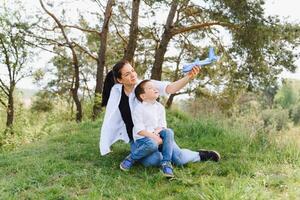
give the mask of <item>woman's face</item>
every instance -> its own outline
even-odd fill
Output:
[[[126,85],[135,85],[137,82],[137,74],[132,66],[128,63],[127,63],[122,67],[121,72],[121,78],[119,78],[117,79],[119,83]]]

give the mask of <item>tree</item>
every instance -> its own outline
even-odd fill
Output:
[[[103,82],[104,72],[105,60],[107,44],[107,38],[109,27],[109,23],[112,13],[112,8],[114,4],[115,0],[108,0],[107,2],[106,9],[104,15],[104,21],[102,26],[100,42],[100,47],[98,51],[97,66],[96,84],[95,93],[95,97],[93,109],[93,120],[97,117],[101,110],[100,96],[102,92]]]
[[[0,33],[0,67],[1,71],[0,78],[0,103],[6,110],[7,117],[6,124],[7,130],[10,130],[12,134],[14,132],[12,131],[14,120],[14,113],[15,109],[14,104],[14,93],[17,83],[24,78],[31,75],[31,71],[27,64],[27,62],[32,55],[28,45],[25,40],[26,35],[24,34],[24,30],[29,29],[31,25],[21,20],[20,13],[17,11],[12,11],[10,12],[4,7],[3,12],[0,16],[0,24],[1,28]]]
[[[76,106],[76,120],[77,122],[81,122],[82,118],[82,108],[80,100],[79,101],[78,91],[80,84],[80,80],[79,73],[80,75],[79,68],[79,64],[77,54],[75,50],[75,46],[69,38],[66,33],[65,28],[63,25],[55,15],[48,10],[46,8],[42,0],[40,0],[40,3],[44,11],[55,21],[59,28],[64,39],[66,44],[65,45],[70,49],[72,56],[72,64],[74,71],[74,77],[71,90],[72,96]]]
[[[174,0],[170,2],[168,1],[157,2],[157,3],[169,5],[169,13],[157,46],[155,53],[155,59],[151,73],[151,78],[161,80],[162,72],[162,66],[168,46],[174,37],[178,35],[184,35],[191,32],[195,35],[198,35],[201,40],[193,41],[198,43],[202,41],[206,43],[209,41],[223,54],[221,62],[224,81],[228,87],[237,88],[245,88],[249,91],[269,86],[275,84],[277,75],[285,68],[293,72],[296,67],[294,63],[296,56],[292,49],[299,45],[299,25],[281,22],[275,17],[265,17],[263,7],[264,1],[247,1],[245,0],[237,2],[232,0],[223,1],[219,0],[215,1],[207,0],[204,5],[199,2],[191,1],[180,1]],[[233,39],[229,45],[224,42],[220,33],[226,34]]]

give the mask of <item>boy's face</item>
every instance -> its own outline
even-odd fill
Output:
[[[148,100],[152,101],[155,100],[159,97],[159,93],[158,90],[151,81],[147,81],[149,82],[145,83],[143,89],[144,87],[144,92],[145,93],[141,94],[141,98],[142,98],[144,102],[144,100]]]

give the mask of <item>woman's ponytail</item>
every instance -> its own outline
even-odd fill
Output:
[[[117,81],[117,79],[121,79],[121,70],[125,64],[130,63],[126,60],[122,60],[115,64],[112,70],[107,74],[105,79],[104,82],[102,95],[102,99],[101,106],[104,107],[107,105],[110,94],[111,89]]]
[[[115,82],[114,77],[112,69],[106,76],[106,77],[104,81],[102,96],[102,99],[101,106],[104,107],[106,106],[110,95],[111,88],[114,86]]]

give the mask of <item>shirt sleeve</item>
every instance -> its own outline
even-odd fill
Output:
[[[159,114],[160,118],[159,123],[160,123],[159,127],[162,127],[167,128],[166,116],[166,112],[164,106],[160,104],[159,109],[160,116]]]
[[[140,104],[135,107],[134,112],[132,112],[132,116],[134,127],[134,133],[132,134],[138,134],[140,131],[145,130],[146,130],[143,120],[143,108]]]
[[[167,81],[165,81],[151,80],[156,87],[158,88],[159,92],[159,93],[161,96],[165,96],[169,95],[166,90],[167,86],[171,83]]]

